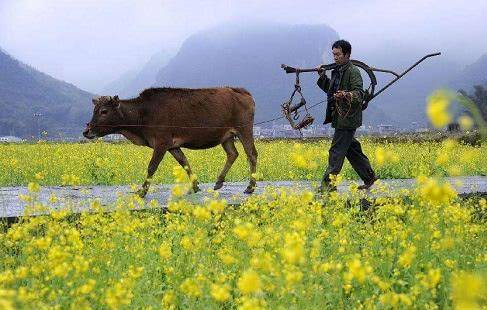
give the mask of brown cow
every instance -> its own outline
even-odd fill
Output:
[[[86,138],[90,139],[116,133],[122,134],[136,145],[148,146],[154,150],[148,167],[147,178],[138,193],[141,197],[145,196],[149,188],[151,180],[166,151],[170,152],[191,177],[192,173],[188,161],[181,148],[196,149],[205,149],[221,144],[227,155],[227,159],[214,187],[215,191],[222,187],[227,173],[239,154],[234,144],[235,137],[238,137],[247,156],[250,167],[250,182],[244,193],[251,194],[256,186],[255,174],[256,170],[257,154],[253,137],[253,125],[255,106],[254,100],[249,92],[241,88],[222,87],[222,88],[189,89],[177,88],[152,88],[144,90],[137,98],[121,100],[116,96],[104,96],[93,99],[94,109],[93,115],[83,134]],[[199,189],[197,181],[193,181],[193,189],[196,193]]]

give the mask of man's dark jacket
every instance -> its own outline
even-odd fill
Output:
[[[340,129],[356,129],[362,125],[362,103],[364,95],[363,84],[362,78],[359,69],[349,61],[347,63],[333,70],[331,74],[331,79],[327,77],[324,73],[320,75],[317,84],[321,89],[327,93],[328,100],[327,104],[325,121],[324,124],[331,123],[333,128]],[[352,92],[352,96],[351,107],[344,101],[335,101],[333,94],[338,90]],[[341,114],[337,112],[336,104],[340,105]],[[334,89],[333,85],[338,80],[338,89]],[[349,113],[343,113],[344,111]]]

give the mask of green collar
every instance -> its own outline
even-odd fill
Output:
[[[347,70],[351,64],[351,63],[350,59],[348,62],[340,66],[339,69],[342,73],[343,72]]]

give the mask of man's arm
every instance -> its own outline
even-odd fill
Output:
[[[350,91],[352,94],[352,105],[355,106],[361,106],[364,97],[363,82],[360,72],[357,68],[353,68],[355,69],[351,72],[350,81]]]
[[[318,71],[319,75],[319,79],[317,80],[317,84],[319,88],[320,88],[325,92],[327,93],[329,89],[330,80],[326,75],[326,71]]]

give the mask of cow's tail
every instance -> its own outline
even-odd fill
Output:
[[[241,95],[248,96],[247,98],[242,98],[237,100],[246,104],[250,110],[250,114],[249,121],[252,125],[254,120],[255,112],[255,107],[256,105],[253,97],[250,92],[243,88],[230,87],[230,89],[236,93]],[[240,100],[243,99],[245,100]]]

